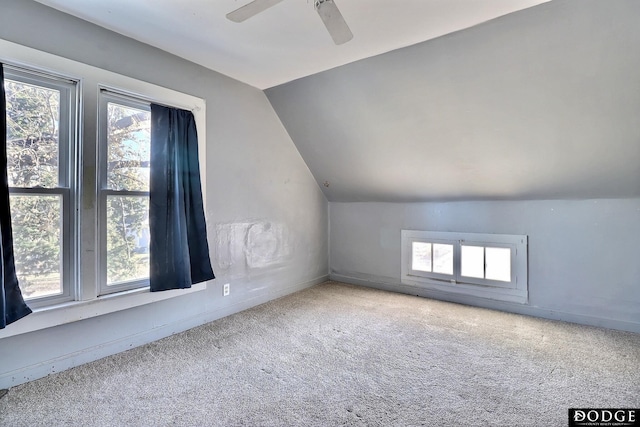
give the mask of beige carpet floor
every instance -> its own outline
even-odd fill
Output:
[[[566,426],[568,407],[640,407],[640,335],[527,317],[348,285],[329,282],[144,346],[10,389],[0,401],[0,426],[386,426]]]

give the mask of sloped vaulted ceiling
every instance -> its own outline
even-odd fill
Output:
[[[640,197],[640,2],[636,0],[555,0],[453,34],[330,70],[266,90],[268,97],[321,187],[330,201],[392,201]]]
[[[231,21],[224,16],[239,7],[248,4],[250,0],[36,0],[39,2],[174,54],[259,88],[264,89],[341,65],[427,40],[550,0],[336,0],[336,4],[353,32],[355,37],[347,43],[336,47],[314,8],[315,2],[310,0],[285,0],[240,24]]]

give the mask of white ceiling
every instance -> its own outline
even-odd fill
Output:
[[[335,0],[354,35],[353,40],[341,46],[335,46],[314,9],[313,0],[286,0],[239,25],[224,18],[227,13],[249,2],[249,0],[36,0],[39,2],[197,63],[261,89],[268,88],[345,64],[451,33],[509,13],[543,3],[550,0]]]

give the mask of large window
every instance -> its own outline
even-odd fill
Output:
[[[149,231],[148,220],[149,198],[150,144],[150,108],[149,103],[103,90],[100,95],[99,121],[100,187],[101,279],[101,294],[109,293],[148,285],[149,271]]]
[[[74,252],[75,240],[73,208],[75,197],[74,165],[76,141],[76,82],[58,77],[5,66],[5,82],[7,118],[7,170],[9,186],[16,269],[24,297],[33,306],[71,299],[74,267]]]
[[[8,172],[16,268],[20,287],[30,308],[39,312],[39,316],[28,316],[14,327],[0,330],[0,338],[117,311],[173,297],[173,292],[149,292],[149,232],[148,225],[150,146],[150,102],[192,111],[197,125],[203,195],[206,196],[206,105],[203,99],[13,43],[0,39],[7,98]],[[206,284],[199,284],[179,293],[206,290]]]
[[[402,266],[402,283],[440,291],[523,303],[527,301],[527,236],[514,235],[439,232],[402,230]]]

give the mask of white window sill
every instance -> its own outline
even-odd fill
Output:
[[[144,288],[121,292],[103,296],[87,301],[74,301],[36,309],[31,314],[0,331],[0,339],[61,325],[127,309],[195,292],[206,290],[206,282],[194,285],[188,289],[173,290],[160,292],[150,292],[148,288]]]

